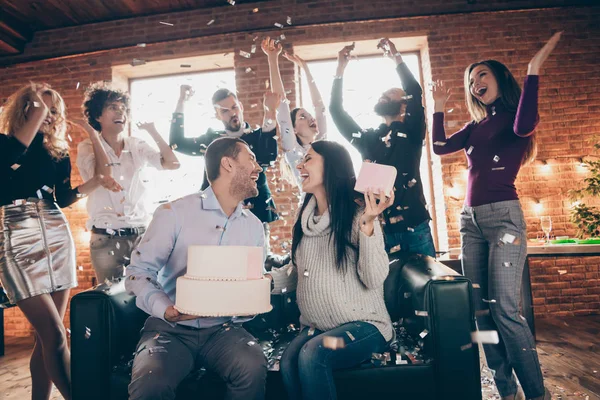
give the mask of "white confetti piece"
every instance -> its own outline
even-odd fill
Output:
[[[20,169],[21,165],[16,163],[12,165],[11,164],[11,169],[15,170],[16,171],[19,167]]]
[[[239,55],[246,58],[250,58],[251,56],[251,54],[242,50],[240,50],[239,53]]]
[[[309,276],[309,272],[306,268],[303,274],[303,276],[307,277]]]
[[[418,316],[426,317],[428,316],[428,312],[426,311],[415,310],[415,315]]]
[[[427,331],[429,330],[425,329],[418,335],[422,338],[425,338],[429,332]]]
[[[434,145],[437,146],[444,146],[448,143],[446,142],[441,141],[438,141],[434,142]]]
[[[286,21],[288,25],[292,25],[292,20],[291,16],[288,16]]]
[[[397,245],[393,247],[390,250],[390,254],[396,253],[397,252],[401,250],[401,246],[399,245]]]
[[[51,188],[46,185],[43,185],[42,190],[46,191],[48,193],[53,193],[54,191],[55,190]]]
[[[352,133],[352,137],[355,138],[361,138],[362,134],[363,133],[358,132],[356,133]]]
[[[485,303],[489,303],[493,304],[497,302],[495,299],[489,299],[491,300],[486,299],[482,299],[483,302]]]
[[[282,24],[278,23],[274,23],[274,26],[278,28],[283,28],[284,26]]]
[[[517,237],[513,235],[508,233],[504,233],[504,234],[500,239],[500,241],[504,243],[508,243],[512,244],[515,240],[516,238]]]
[[[38,189],[36,192],[36,194],[39,199],[43,199],[43,197],[41,191]]]
[[[460,347],[461,351],[464,351],[469,349],[472,348],[472,343],[469,343]]]
[[[467,151],[467,155],[470,155],[474,149],[474,146],[470,146],[468,150]]]
[[[257,47],[256,45],[252,45],[251,48],[250,52],[251,54],[255,54],[256,52]]]
[[[503,170],[506,168],[504,167],[496,167],[491,169],[493,170],[491,171],[498,171]]]
[[[172,23],[167,22],[163,21],[159,21],[160,24],[168,26],[174,26],[174,24]]]
[[[351,332],[347,331],[345,331],[345,332],[350,339],[351,341],[355,341],[355,337],[353,336]]]
[[[404,133],[400,132],[398,132],[397,135],[397,137],[406,138],[408,137],[408,135]]]
[[[497,163],[498,161],[499,163],[500,157],[497,155],[496,155],[493,157],[493,161]]]
[[[143,47],[141,48],[146,47],[146,43],[139,43],[138,42],[137,47]]]
[[[475,331],[471,333],[472,342],[476,343],[489,344],[498,344],[499,340],[498,331]]]
[[[215,19],[211,19],[207,24],[207,26],[208,26],[212,25],[215,21]]]
[[[558,270],[559,275],[563,275],[567,273],[567,270]]]

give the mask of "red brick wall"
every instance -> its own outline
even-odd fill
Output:
[[[569,203],[563,194],[586,174],[576,171],[574,159],[557,157],[579,157],[590,152],[592,135],[600,133],[600,122],[595,113],[600,109],[600,72],[596,64],[600,54],[600,7],[575,7],[461,14],[468,11],[481,10],[482,4],[468,5],[463,1],[422,1],[407,8],[405,2],[347,0],[343,1],[286,1],[278,2],[181,13],[166,16],[137,18],[118,23],[102,23],[83,28],[71,28],[39,33],[24,54],[14,60],[43,58],[49,54],[81,53],[65,57],[14,64],[2,69],[0,98],[4,98],[29,80],[48,82],[62,94],[72,115],[78,114],[84,88],[89,82],[111,79],[111,66],[130,63],[133,58],[153,60],[248,50],[255,34],[265,35],[279,31],[272,23],[284,23],[288,15],[292,16],[294,25],[285,28],[286,45],[350,41],[388,36],[428,36],[428,53],[422,59],[426,82],[441,78],[456,90],[448,106],[455,109],[446,119],[458,128],[468,120],[462,93],[462,71],[470,62],[484,58],[495,58],[507,64],[519,81],[523,79],[528,61],[541,45],[554,31],[565,30],[563,39],[542,72],[540,99],[541,122],[538,131],[541,159],[551,158],[552,172],[543,172],[538,165],[523,168],[517,184],[522,198],[531,238],[539,231],[538,216],[532,208],[533,199],[541,199],[545,214],[553,216],[556,233],[573,235],[576,231],[568,221]],[[441,211],[438,223],[447,230],[449,247],[459,246],[457,218],[462,199],[451,199],[450,184],[464,189],[464,155],[458,154],[440,159],[443,178],[436,181],[437,192],[443,193],[446,212]],[[235,57],[237,87],[242,101],[248,104],[260,102],[268,74],[266,57],[258,53],[250,59]],[[274,251],[282,240],[289,239],[296,198],[290,187],[271,173],[268,179],[275,179],[272,189],[279,209],[289,213],[284,221],[273,223]],[[86,217],[84,208],[76,205],[66,210],[77,243],[80,287],[76,291],[90,288],[92,275],[87,243],[80,240]],[[30,328],[18,310],[12,309],[6,311],[5,324],[8,335],[30,335]],[[545,268],[535,268],[533,272],[536,296],[548,289],[556,276]],[[485,7],[496,9],[527,7],[540,1],[487,1]],[[572,299],[573,310],[600,310],[596,293],[594,303]],[[293,68],[286,62],[283,73],[287,89],[295,89]],[[583,284],[581,273],[573,271],[559,277],[560,282],[570,279]],[[247,118],[251,124],[260,123],[261,111],[248,110]],[[71,155],[75,160],[76,146],[84,135],[74,131]],[[570,260],[572,268],[589,263],[584,260]],[[162,19],[174,23],[173,27],[158,25]],[[250,65],[257,76],[242,72]],[[547,1],[545,5],[559,5],[567,2]],[[427,93],[426,102],[430,114],[431,96]],[[135,47],[138,42],[149,43],[145,48]],[[259,13],[253,16],[251,9],[259,6]],[[444,12],[459,14],[423,16]],[[215,25],[205,26],[210,19],[216,19]],[[74,166],[74,182],[80,181]],[[577,289],[573,285],[562,290]],[[588,292],[579,296],[595,296]]]

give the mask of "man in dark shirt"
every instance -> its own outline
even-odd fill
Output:
[[[397,177],[395,183],[395,204],[384,213],[384,228],[387,250],[390,254],[398,252],[423,254],[435,257],[435,249],[429,225],[430,216],[427,210],[420,173],[420,162],[425,136],[425,124],[424,109],[422,105],[422,89],[409,70],[393,43],[386,38],[381,40],[378,46],[397,64],[397,69],[403,88],[392,88],[383,93],[374,108],[375,113],[381,116],[385,121],[379,127],[363,130],[347,113],[343,108],[342,95],[343,74],[348,63],[350,52],[354,49],[354,45],[345,46],[338,54],[338,67],[332,90],[330,109],[331,116],[340,133],[361,153],[363,160],[394,166],[397,170]]]
[[[240,138],[245,141],[256,156],[257,161],[263,169],[257,182],[259,192],[258,196],[244,201],[245,206],[265,224],[275,221],[278,217],[265,174],[266,168],[273,164],[277,157],[278,147],[276,137],[276,110],[280,101],[278,97],[270,93],[266,94],[264,102],[265,112],[263,127],[253,130],[248,123],[244,121],[242,104],[234,93],[226,89],[220,89],[215,92],[212,98],[212,103],[215,108],[216,116],[224,125],[224,131],[215,131],[210,129],[204,134],[193,138],[184,136],[184,121],[183,106],[193,92],[190,85],[182,85],[180,89],[180,97],[172,120],[170,134],[170,145],[175,151],[194,156],[204,156],[207,147],[216,139],[223,136]],[[205,173],[202,190],[206,189],[209,185]]]

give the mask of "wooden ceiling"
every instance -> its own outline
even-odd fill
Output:
[[[0,55],[18,54],[22,52],[26,43],[31,39],[36,31],[73,26],[105,21],[141,16],[203,8],[230,7],[228,0],[0,0]],[[239,0],[238,3],[252,3],[260,0]]]

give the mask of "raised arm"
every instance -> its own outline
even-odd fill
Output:
[[[329,110],[333,121],[341,134],[356,147],[360,141],[362,129],[344,109],[343,104],[342,92],[343,88],[343,76],[350,57],[350,53],[354,48],[354,44],[344,47],[338,54],[338,64],[335,78],[333,84]]]
[[[211,141],[211,137],[205,134],[192,138],[185,137],[184,122],[184,105],[194,93],[191,86],[187,85],[180,85],[180,94],[171,123],[169,140],[169,144],[172,149],[183,154],[197,156],[202,155]]]
[[[174,153],[172,149],[166,142],[162,137],[155,127],[154,122],[147,122],[143,123],[137,123],[138,130],[139,129],[147,131],[158,146],[160,153],[161,165],[164,169],[171,170],[175,170],[179,168],[180,164],[177,157]]]
[[[532,135],[539,120],[538,107],[539,75],[543,64],[547,59],[557,44],[563,32],[558,32],[552,36],[548,42],[536,54],[529,63],[528,68],[527,75],[521,95],[517,112],[513,128],[516,135],[523,137]]]
[[[39,131],[40,128],[49,111],[48,108],[42,99],[42,95],[40,93],[44,90],[43,86],[32,84],[31,90],[29,93],[29,100],[26,105],[25,109],[26,121],[21,127],[14,132],[7,132],[5,133],[10,134],[20,142],[24,146],[28,148]]]
[[[467,124],[465,127],[447,139],[444,126],[444,112],[447,101],[451,94],[450,89],[446,89],[442,81],[437,81],[432,87],[432,92],[434,100],[433,131],[432,130],[433,150],[435,154],[440,155],[449,154],[464,149],[465,145],[470,133],[471,124]]]
[[[326,111],[324,103],[320,92],[313,77],[306,61],[297,55],[293,55],[288,53],[284,53],[284,57],[290,61],[294,62],[300,69],[304,71],[309,88],[312,104],[315,112],[315,116],[319,132],[315,140],[326,139],[327,133],[327,125],[325,111]]]

